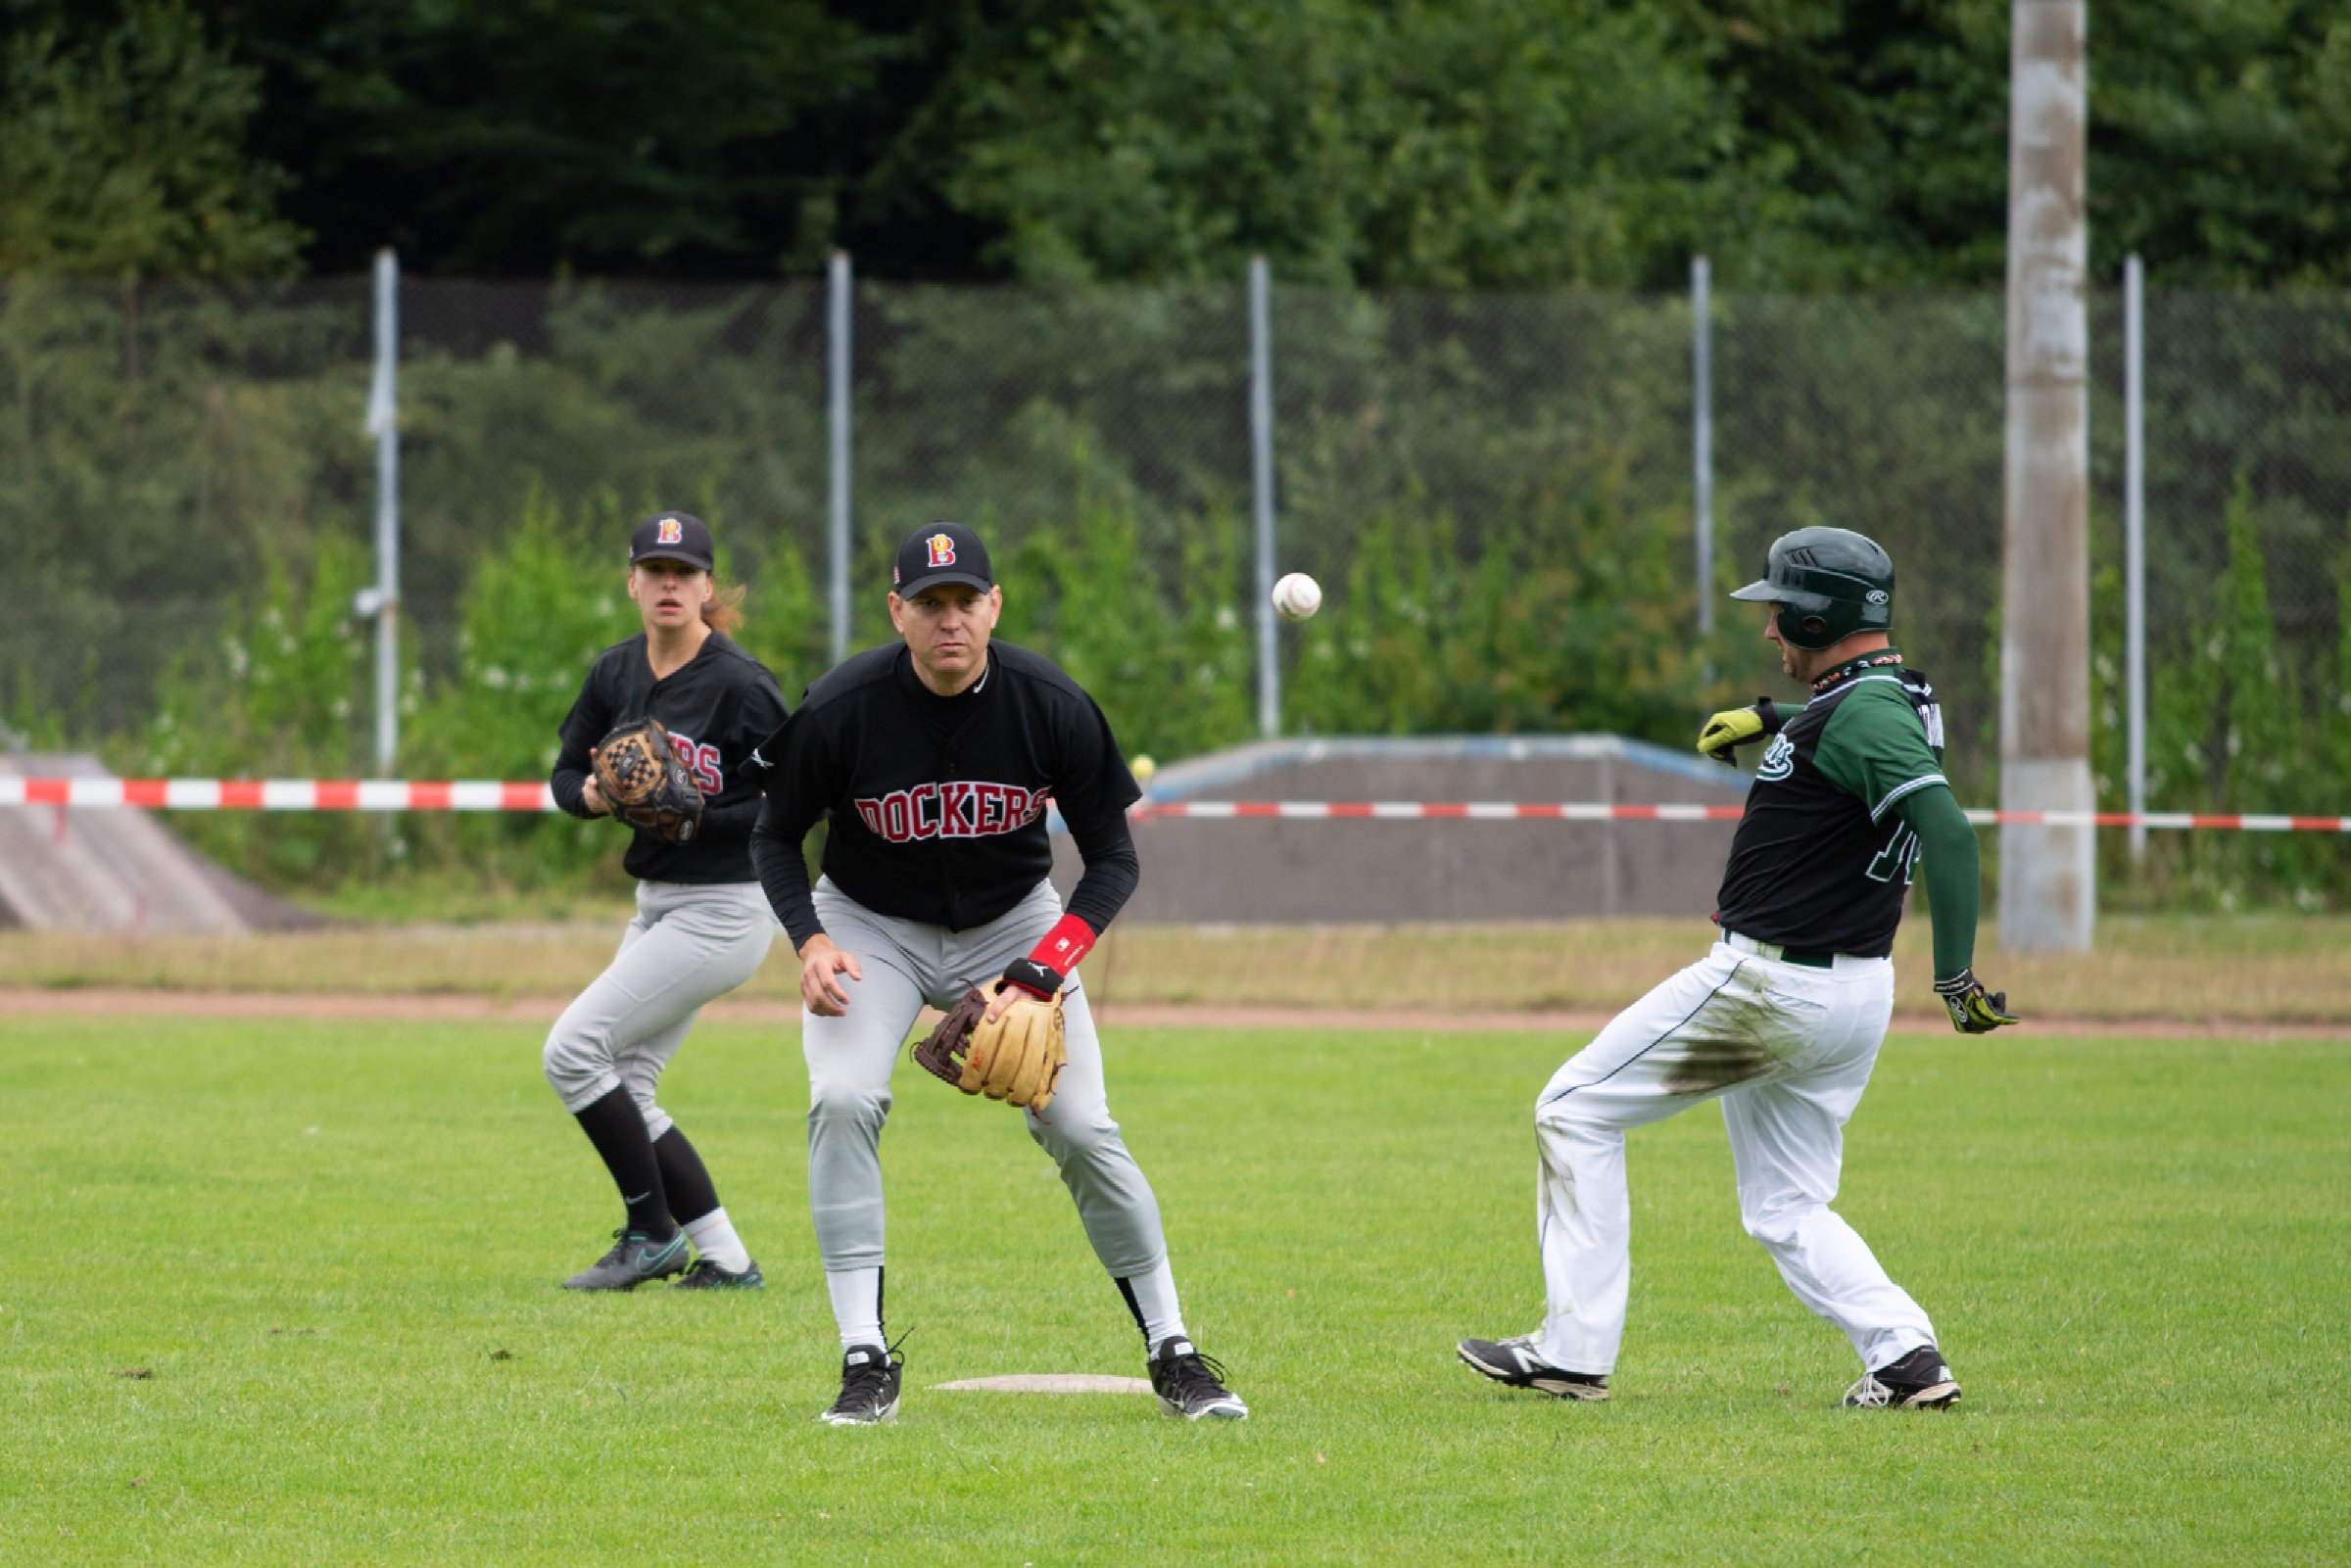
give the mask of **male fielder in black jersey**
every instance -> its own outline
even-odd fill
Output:
[[[888,1420],[898,1406],[902,1364],[883,1332],[884,1199],[878,1149],[896,1057],[924,1003],[946,1008],[973,982],[1064,996],[1069,1059],[1044,1116],[1025,1112],[1029,1132],[1056,1162],[1092,1245],[1142,1331],[1152,1384],[1168,1411],[1187,1417],[1245,1418],[1247,1405],[1222,1383],[1223,1368],[1195,1351],[1182,1322],[1155,1198],[1107,1110],[1100,1044],[1075,969],[1135,887],[1140,870],[1125,812],[1140,795],[1102,713],[1086,692],[1037,653],[990,641],[1003,604],[984,545],[969,528],[946,522],[916,531],[896,551],[888,608],[902,640],[852,657],[809,688],[797,711],[760,750],[772,769],[752,850],[769,900],[800,955],[804,1051],[811,1079],[809,1189],[815,1228],[843,1350],[842,1390],[822,1419],[840,1426]],[[1066,915],[1049,880],[1048,801],[1066,821],[1085,863]],[[830,813],[821,882],[811,892],[800,850],[806,832]]]
[[[1549,1307],[1541,1329],[1510,1340],[1463,1340],[1459,1356],[1490,1379],[1572,1400],[1605,1400],[1622,1335],[1630,1274],[1624,1133],[1715,1096],[1722,1101],[1744,1228],[1765,1247],[1798,1299],[1846,1332],[1864,1368],[1844,1399],[1851,1406],[1943,1407],[1960,1398],[1928,1317],[1830,1206],[1839,1186],[1843,1127],[1860,1102],[1892,1013],[1894,974],[1889,955],[1913,871],[1923,866],[1930,893],[1938,991],[1960,1032],[1980,1033],[2017,1022],[1970,970],[1980,894],[1976,836],[1942,775],[1943,720],[1930,684],[1889,644],[1894,565],[1874,542],[1844,529],[1804,528],[1773,543],[1765,578],[1732,596],[1774,606],[1762,635],[1779,645],[1785,673],[1811,687],[1810,701],[1785,718],[1770,700],[1712,716],[1698,748],[1726,762],[1739,743],[1771,736],[1732,847],[1715,913],[1723,934],[1708,954],[1633,1004],[1555,1074],[1538,1099],[1539,1241]]]

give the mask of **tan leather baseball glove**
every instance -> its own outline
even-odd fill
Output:
[[[689,843],[698,832],[704,803],[700,788],[671,744],[667,730],[656,720],[649,717],[613,729],[593,751],[593,765],[599,787],[614,817],[633,826],[653,831],[672,843]]]
[[[1053,1098],[1059,1074],[1067,1060],[1065,1019],[1059,995],[1047,1000],[1014,986],[1012,1003],[994,1022],[984,1021],[991,998],[974,986],[913,1052],[918,1065],[967,1094],[984,1094],[1041,1114]]]

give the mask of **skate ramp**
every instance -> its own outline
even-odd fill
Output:
[[[1135,824],[1142,883],[1121,919],[1173,924],[1548,921],[1627,915],[1695,916],[1710,913],[1735,823],[1386,820],[1157,819]],[[1146,792],[1147,801],[1466,801],[1739,804],[1749,776],[1698,757],[1617,736],[1340,738],[1262,741],[1160,769]],[[1080,870],[1076,850],[1064,832],[1056,837],[1055,880],[1066,896]]]
[[[221,934],[261,929],[307,928],[327,922],[222,870],[175,835],[153,813],[133,808],[78,809],[45,806],[0,807],[0,925],[77,931]],[[0,773],[31,778],[111,778],[113,773],[91,754],[0,754]]]

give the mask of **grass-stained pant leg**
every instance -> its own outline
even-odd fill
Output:
[[[1044,1115],[1025,1117],[1030,1134],[1055,1162],[1097,1257],[1114,1279],[1149,1273],[1166,1258],[1166,1245],[1157,1199],[1109,1112],[1101,1046],[1080,977],[1071,975],[1063,997],[1068,1059]],[[935,1005],[945,1005],[962,991],[959,975],[989,982],[1016,959],[1026,956],[1061,917],[1061,903],[1050,882],[1040,882],[1019,906],[989,925],[948,938],[948,988],[931,997]]]
[[[1933,1325],[1918,1304],[1889,1277],[1861,1237],[1831,1208],[1841,1176],[1842,1131],[1865,1090],[1893,1009],[1892,965],[1882,960],[1808,973],[1814,994],[1826,991],[1830,1014],[1809,1051],[1784,1074],[1743,1085],[1723,1095],[1723,1111],[1736,1171],[1743,1225],[1770,1254],[1784,1281],[1802,1304],[1845,1333],[1870,1371],[1936,1338]]]
[[[1541,1161],[1537,1217],[1549,1306],[1539,1353],[1558,1366],[1598,1375],[1612,1372],[1620,1346],[1629,1285],[1630,1207],[1624,1172],[1624,1133],[1719,1095],[1742,1103],[1726,1113],[1741,1178],[1742,1212],[1802,1300],[1851,1333],[1863,1317],[1871,1320],[1856,1346],[1918,1331],[1924,1316],[1885,1276],[1856,1234],[1826,1209],[1841,1163],[1841,1127],[1858,1100],[1891,1008],[1891,963],[1843,959],[1836,970],[1813,969],[1744,955],[1718,942],[1703,959],[1667,979],[1626,1010],[1556,1073],[1539,1098],[1536,1118]]]
[[[808,1186],[812,1217],[824,1269],[834,1272],[885,1264],[885,1208],[878,1141],[891,1106],[890,1079],[900,1047],[920,1014],[927,990],[923,977],[936,966],[936,929],[873,914],[821,879],[814,892],[817,913],[834,944],[857,959],[864,978],[835,977],[850,999],[844,1017],[821,1017],[803,1008],[801,1037],[810,1079]]]
[[[646,1119],[649,1136],[658,1139],[672,1123],[655,1100],[658,1078],[685,1039],[701,1005],[737,987],[754,974],[771,947],[777,927],[756,882],[695,885],[641,881],[637,890],[638,913],[625,930],[613,961],[559,1016],[542,1052],[546,1074],[568,1112],[576,1112],[625,1083]]]

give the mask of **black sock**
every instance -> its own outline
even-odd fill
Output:
[[[574,1114],[610,1172],[628,1209],[628,1229],[664,1241],[678,1229],[671,1220],[659,1164],[640,1111],[625,1088],[617,1088]]]
[[[652,1143],[671,1216],[682,1227],[716,1211],[720,1205],[714,1186],[697,1152],[675,1123]]]

